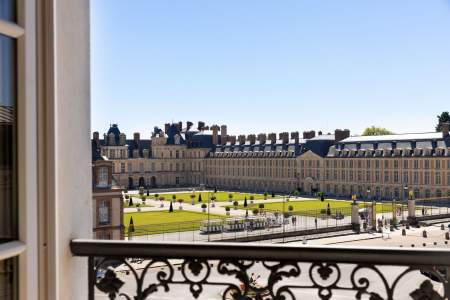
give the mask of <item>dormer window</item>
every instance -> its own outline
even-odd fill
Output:
[[[101,188],[107,187],[108,185],[108,178],[109,180],[108,172],[108,168],[106,167],[100,167],[98,170],[98,182],[97,186]]]
[[[174,143],[177,145],[181,144],[180,143],[180,138],[181,140],[180,135],[176,134],[174,137]]]

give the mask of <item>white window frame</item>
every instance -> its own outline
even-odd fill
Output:
[[[0,260],[19,256],[18,279],[19,300],[56,299],[87,299],[87,259],[74,258],[70,253],[69,243],[72,238],[88,238],[92,236],[91,178],[85,174],[90,171],[89,146],[90,119],[89,68],[89,0],[17,0],[17,23],[0,20],[0,34],[17,39],[17,163],[19,188],[17,197],[18,205],[19,240],[0,245]],[[80,215],[87,221],[78,223]],[[72,123],[82,124],[79,126],[66,126]],[[73,148],[84,149],[74,152]],[[78,195],[75,186],[81,191]]]
[[[17,94],[16,105],[17,143],[17,180],[20,185],[17,196],[18,206],[18,240],[0,245],[0,260],[16,257],[19,257],[18,263],[19,299],[38,299],[33,294],[37,290],[38,284],[37,225],[37,199],[36,154],[37,144],[35,131],[36,121],[36,94],[35,85],[30,83],[35,82],[35,35],[33,31],[35,19],[35,9],[32,1],[28,0],[17,1],[17,24],[0,19],[0,34],[15,39],[17,44],[16,53],[17,62],[16,69]]]

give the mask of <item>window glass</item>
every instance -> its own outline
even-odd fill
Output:
[[[10,21],[15,21],[15,1],[7,0],[0,0],[0,19]]]
[[[12,258],[6,260],[0,261],[0,299],[4,300],[8,300],[17,299],[17,295],[12,291],[17,291],[17,285],[17,258]]]
[[[15,134],[16,130],[15,113],[16,92],[15,55],[15,40],[6,36],[0,35],[0,243],[18,238],[17,237],[17,228],[16,207],[17,203],[16,194],[16,141]],[[0,0],[0,3],[5,2]]]
[[[99,217],[99,222],[98,220],[99,225],[109,225],[109,202],[105,201],[101,201],[98,209],[99,211],[98,215]]]

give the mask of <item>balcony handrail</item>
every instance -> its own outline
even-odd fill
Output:
[[[109,240],[78,239],[73,239],[69,245],[74,256],[89,257],[123,257],[171,259],[187,259],[191,258],[200,259],[228,259],[273,261],[326,262],[387,265],[419,265],[428,266],[448,264],[450,260],[450,249],[439,249],[374,247],[297,245],[273,245],[230,243],[202,243],[168,242],[129,241]]]

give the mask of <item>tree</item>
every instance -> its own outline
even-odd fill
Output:
[[[128,231],[131,232],[135,232],[134,224],[132,216],[131,216],[129,224],[128,228],[129,227]]]
[[[233,205],[236,209],[238,205],[238,201],[234,201],[233,204]]]
[[[327,215],[330,216],[331,214],[330,204],[328,202],[327,209]]]
[[[174,193],[172,196],[173,201],[174,200],[176,200],[176,195]]]
[[[257,210],[256,208],[252,210],[252,213],[256,216],[258,213],[259,212],[258,209]]]
[[[170,202],[169,213],[172,213],[173,212],[173,208],[172,201]]]
[[[245,197],[243,206],[246,207],[248,206],[247,202],[247,198]]]
[[[146,195],[149,196],[149,190],[147,189]]]
[[[202,197],[201,192],[198,197],[198,202],[202,202]]]
[[[272,198],[275,198],[275,194],[272,190]]]
[[[228,196],[230,202],[231,202],[233,198],[233,194],[231,192]]]
[[[130,199],[129,206],[133,206],[133,197],[130,197]]]
[[[214,193],[217,193],[217,188],[215,186],[214,190]]]
[[[439,114],[437,117],[438,119],[438,123],[436,127],[436,132],[441,132],[442,130],[442,124],[448,122],[450,122],[450,115],[448,111],[444,111],[446,112],[442,112],[440,116]]]
[[[362,134],[364,136],[370,136],[387,135],[392,134],[394,133],[385,128],[372,126],[367,128],[366,128]]]

